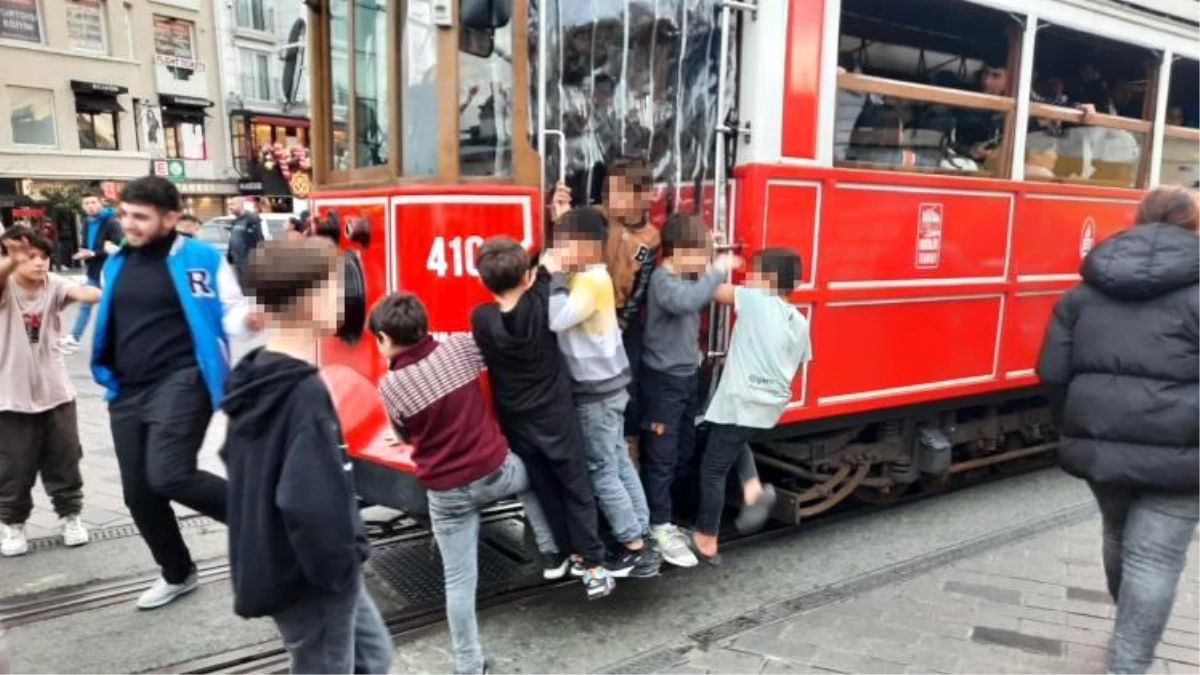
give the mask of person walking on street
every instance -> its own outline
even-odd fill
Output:
[[[125,501],[163,576],[136,601],[143,610],[162,606],[197,588],[196,570],[169,503],[173,500],[223,523],[226,519],[227,481],[197,468],[197,459],[212,413],[221,400],[230,365],[228,338],[258,327],[231,269],[216,248],[177,234],[175,227],[182,208],[178,189],[167,179],[149,176],[128,183],[121,192],[121,224],[126,244],[105,266],[92,357],[92,372],[97,383],[104,386]]]
[[[99,288],[101,271],[109,255],[116,252],[119,248],[122,236],[120,224],[113,209],[103,204],[100,192],[89,192],[84,194],[81,201],[84,225],[84,246],[71,257],[76,261],[84,261],[87,283]],[[75,323],[70,333],[60,341],[60,348],[69,353],[77,351],[91,316],[92,303],[81,303]]]
[[[71,301],[96,301],[101,293],[96,287],[78,285],[47,271],[53,247],[49,240],[29,228],[13,227],[0,237],[0,324],[0,439],[0,521],[3,532],[0,554],[7,557],[25,554],[29,550],[24,526],[33,509],[32,491],[39,474],[61,523],[66,546],[80,546],[89,542],[89,535],[80,518],[83,504],[81,462],[82,452],[78,433],[74,390],[62,354],[54,348],[54,341],[62,326],[62,311]]]
[[[246,267],[250,258],[251,253],[265,240],[264,226],[259,215],[247,207],[245,200],[241,197],[235,197],[230,200],[230,213],[234,218],[231,228],[228,246],[228,260],[233,266],[239,281],[243,281]]]
[[[1109,645],[1108,673],[1146,673],[1172,609],[1190,541],[1200,516],[1200,375],[1200,296],[1200,211],[1194,198],[1182,188],[1162,187],[1149,193],[1140,205],[1135,226],[1100,243],[1086,256],[1081,269],[1082,282],[1062,297],[1054,308],[1037,367],[1060,429],[1059,462],[1067,472],[1087,481],[1100,507],[1103,525],[1103,561],[1108,588],[1117,607],[1114,632]]]

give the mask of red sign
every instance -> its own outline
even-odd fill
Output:
[[[941,204],[924,203],[919,205],[915,265],[916,269],[935,269],[939,266],[942,241],[943,209]]]
[[[1095,243],[1096,228],[1094,220],[1090,216],[1086,218],[1082,227],[1080,239],[1080,259],[1084,258],[1092,249]]]

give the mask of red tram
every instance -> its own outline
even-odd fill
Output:
[[[1049,412],[1036,394],[1034,366],[1045,323],[1058,296],[1076,282],[1079,260],[1098,241],[1129,224],[1142,188],[1161,183],[1193,184],[1199,173],[1197,10],[1166,1],[1044,0],[323,0],[311,3],[316,218],[340,232],[347,262],[347,322],[341,334],[322,343],[319,357],[346,425],[360,490],[368,500],[419,513],[425,505],[408,457],[385,441],[387,422],[372,387],[385,368],[363,328],[364,311],[379,296],[403,287],[425,299],[433,332],[466,331],[470,308],[488,298],[474,271],[474,253],[485,238],[504,233],[535,247],[542,239],[550,190],[564,179],[580,203],[597,200],[605,164],[623,153],[647,157],[657,180],[654,216],[698,209],[743,254],[768,246],[789,246],[804,256],[804,282],[791,298],[810,318],[815,358],[796,378],[792,405],[756,450],[761,463],[783,479],[778,517],[794,520],[824,511],[852,494],[873,500],[895,495],[924,477],[936,479],[1053,449]],[[714,311],[704,336],[712,378],[717,378],[732,317]]]

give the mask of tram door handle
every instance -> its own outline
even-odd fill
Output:
[[[556,136],[558,139],[558,153],[559,157],[557,182],[565,183],[567,168],[567,150],[565,133],[561,130],[553,129],[544,129],[542,132],[543,136]]]

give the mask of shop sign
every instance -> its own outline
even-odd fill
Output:
[[[184,161],[179,159],[157,159],[152,161],[152,174],[159,177],[163,177],[172,180],[180,180],[186,178],[186,170]]]
[[[161,156],[165,151],[165,143],[161,109],[157,106],[144,102],[138,104],[136,118],[138,129],[139,146],[142,151]]]
[[[243,194],[262,194],[264,190],[264,184],[260,181],[244,181],[238,181],[237,187],[238,191]]]
[[[105,9],[101,0],[73,0],[66,4],[66,15],[69,43],[72,49],[78,51],[102,54],[107,53],[107,48],[103,13]]]
[[[38,0],[0,0],[0,39],[17,40],[36,43],[41,43],[41,32]]]
[[[915,265],[916,269],[935,269],[939,266],[942,241],[943,215],[943,204],[928,203],[919,205]]]
[[[308,197],[311,190],[311,181],[306,173],[296,173],[292,175],[289,185],[292,195],[297,198],[304,199]]]

